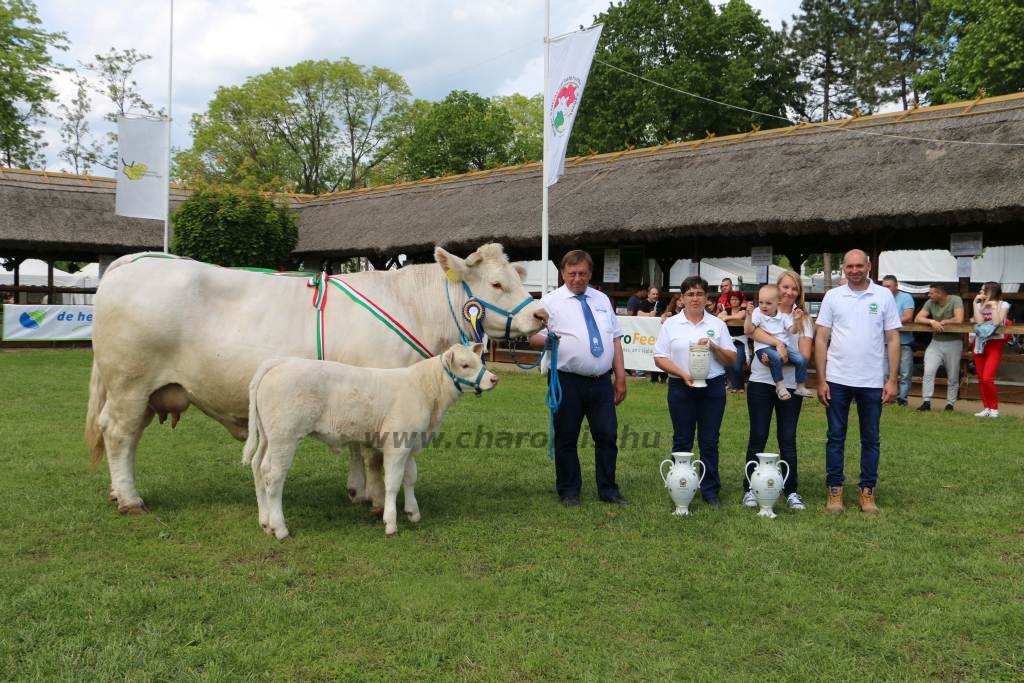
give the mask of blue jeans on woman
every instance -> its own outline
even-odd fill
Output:
[[[794,394],[789,400],[780,400],[777,394],[775,386],[761,382],[749,382],[747,389],[747,403],[749,419],[749,433],[746,462],[757,462],[756,454],[763,452],[768,440],[773,410],[776,417],[776,434],[781,460],[787,463],[790,472],[783,488],[785,496],[798,490],[797,438],[797,426],[801,410],[803,397]],[[744,482],[744,491],[749,490],[749,483]]]
[[[703,497],[717,499],[720,488],[719,464],[719,435],[727,400],[725,375],[706,380],[707,387],[699,388],[688,387],[682,379],[670,376],[668,384],[667,401],[673,428],[672,451],[692,452],[696,432],[699,449],[699,458],[704,464],[705,474],[700,487]]]
[[[860,488],[873,488],[876,484],[880,450],[880,425],[882,388],[853,387],[829,382],[830,400],[826,412],[828,424],[826,454],[826,486],[842,486],[844,479],[844,454],[850,406],[856,401],[861,441]]]
[[[733,340],[735,351],[736,349],[736,361],[734,365],[726,368],[725,369],[729,384],[730,389],[738,391],[744,389],[746,354],[746,344],[737,340]]]
[[[795,368],[795,379],[798,384],[806,384],[808,376],[808,361],[795,347],[786,344],[788,363]],[[762,354],[768,357],[768,363],[772,377],[775,382],[783,381],[783,363],[777,349],[773,347],[766,347],[755,350],[755,357],[759,358]]]

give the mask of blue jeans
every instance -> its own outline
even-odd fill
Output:
[[[554,416],[556,483],[556,490],[560,497],[579,496],[582,484],[580,461],[578,455],[578,442],[584,417],[586,417],[595,446],[595,472],[599,498],[607,500],[620,494],[615,478],[617,455],[617,418],[614,401],[614,390],[609,373],[593,378],[561,371],[559,378],[562,390],[562,400]]]
[[[860,487],[873,488],[876,484],[880,450],[880,420],[882,409],[882,388],[853,387],[829,382],[830,402],[826,411],[828,426],[826,452],[826,483],[829,487],[842,485],[844,481],[844,453],[850,405],[856,401],[860,429],[861,451]]]
[[[898,371],[898,376],[899,388],[897,397],[899,401],[907,401],[912,382],[913,351],[911,344],[901,344],[900,349],[900,359]],[[887,380],[889,371],[888,362],[888,354],[886,353],[884,359],[883,381]]]
[[[725,368],[727,378],[731,389],[738,390],[743,389],[745,378],[744,374],[746,358],[746,344],[735,340],[733,340],[735,351],[736,349],[736,361],[733,366]]]
[[[807,359],[803,357],[799,350],[787,344],[788,363],[794,367],[795,371],[795,379],[798,384],[806,384],[808,375],[808,366]],[[767,356],[769,361],[769,366],[772,377],[775,382],[783,381],[782,361],[781,357],[776,348],[772,347],[764,347],[755,351],[755,357],[759,358],[763,354]]]
[[[789,400],[779,400],[774,386],[760,382],[749,382],[747,389],[747,402],[749,421],[749,433],[746,462],[757,462],[756,454],[763,452],[768,440],[773,410],[776,417],[776,434],[781,460],[787,463],[790,472],[784,486],[784,495],[796,492],[798,488],[797,442],[797,426],[801,410],[803,397],[794,394]],[[745,480],[744,489],[749,491],[749,484]]]
[[[706,380],[708,387],[696,388],[688,387],[682,379],[669,376],[667,402],[673,429],[672,451],[693,451],[695,432],[699,448],[699,459],[704,463],[705,473],[700,489],[705,497],[709,495],[717,496],[720,489],[719,464],[719,435],[727,400],[725,375]]]

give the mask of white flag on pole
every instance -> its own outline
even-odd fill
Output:
[[[549,71],[545,97],[545,130],[546,146],[544,162],[544,179],[545,187],[555,184],[563,173],[566,150],[573,123],[581,101],[587,78],[603,26],[599,24],[585,30],[571,33],[549,41]]]
[[[119,158],[117,174],[115,214],[123,216],[164,220],[167,211],[168,201],[168,183],[165,173],[167,150],[167,120],[136,119],[118,117]]]

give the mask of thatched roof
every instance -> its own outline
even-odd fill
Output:
[[[1019,244],[1024,214],[1024,147],[948,144],[906,138],[1024,143],[1024,94],[841,121],[825,125],[807,125],[567,160],[565,176],[550,190],[550,237],[553,251],[579,245],[649,243],[648,256],[663,248],[676,255],[724,256],[747,254],[752,244],[767,244],[774,235],[775,253],[837,251],[853,246],[882,249],[948,247],[950,231],[985,230],[985,244]],[[534,164],[435,180],[321,196],[301,206],[298,253],[314,256],[427,252],[435,243],[463,250],[495,239],[517,253],[539,255],[541,224],[541,165]]]
[[[70,260],[81,260],[87,256],[116,255],[145,250],[163,250],[163,221],[122,217],[114,214],[116,179],[0,168],[0,256],[47,254],[52,258],[66,257]],[[174,187],[171,194],[171,206],[174,210],[189,194],[184,188]]]
[[[549,191],[552,254],[573,246],[648,244],[647,256],[700,257],[745,255],[753,244],[773,244],[776,253],[839,251],[855,246],[874,251],[888,249],[948,248],[950,232],[983,230],[985,245],[1020,244],[1024,213],[1024,147],[950,144],[921,140],[930,139],[1024,144],[1024,93],[1015,95],[820,124],[814,124],[566,160],[566,175]],[[297,256],[309,259],[358,255],[428,254],[437,243],[464,252],[489,241],[501,241],[516,258],[539,258],[542,196],[540,163],[446,178],[290,200],[300,217]],[[35,255],[72,259],[162,248],[163,222],[114,216],[115,179],[0,169],[0,256]],[[172,208],[189,195],[185,187],[172,190]]]

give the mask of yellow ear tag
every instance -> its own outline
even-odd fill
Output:
[[[457,282],[461,281],[461,276],[455,271],[449,268],[446,272],[446,276],[449,281],[453,282]]]

